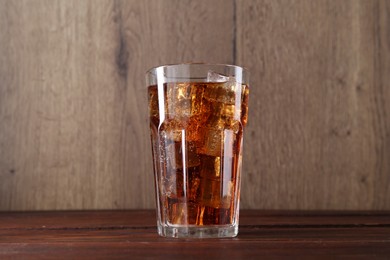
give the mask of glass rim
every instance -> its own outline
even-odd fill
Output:
[[[195,65],[214,66],[226,67],[242,69],[242,71],[246,73],[247,74],[249,74],[249,70],[246,67],[232,64],[216,63],[197,62],[190,62],[186,63],[176,63],[161,65],[155,66],[151,68],[146,71],[146,75],[151,74],[153,74],[153,70],[154,71],[161,68],[165,68],[179,66],[183,66],[187,65],[188,66]]]

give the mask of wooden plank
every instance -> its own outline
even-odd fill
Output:
[[[251,72],[250,113],[245,145],[242,202],[243,208],[296,209],[390,209],[389,176],[390,168],[390,106],[388,101],[390,97],[389,73],[390,59],[388,30],[390,8],[389,1],[312,1],[308,0],[298,1],[243,1],[237,0],[237,63],[248,66]]]
[[[285,242],[279,243],[264,241],[256,243],[249,242],[245,244],[239,243],[227,245],[223,243],[212,243],[196,244],[192,241],[188,241],[180,243],[162,243],[164,244],[143,242],[135,243],[131,241],[119,243],[106,243],[108,242],[79,244],[69,243],[57,243],[48,245],[40,244],[0,244],[0,256],[4,259],[15,259],[15,257],[23,259],[52,259],[54,255],[66,259],[130,259],[143,259],[147,258],[156,259],[197,259],[201,258],[216,259],[256,259],[260,256],[267,259],[279,259],[282,257],[290,259],[343,259],[347,258],[352,259],[388,259],[389,251],[388,244],[380,243],[357,244],[351,243],[334,243],[330,242],[322,243],[306,243],[304,242],[292,243]]]
[[[358,244],[379,243],[390,245],[390,241],[389,237],[390,227],[335,228],[274,228],[270,229],[262,228],[246,228],[245,226],[240,229],[239,234],[236,238],[231,238],[219,239],[226,245],[235,244],[239,243],[244,244],[248,242],[275,241],[275,243],[282,243],[287,241],[313,243],[338,242],[342,242]],[[29,230],[2,230],[2,235],[0,238],[0,243],[34,244],[49,243],[94,243],[105,242],[109,243],[134,242],[173,243],[177,242],[181,243],[182,239],[166,238],[159,237],[155,228],[149,227],[141,227],[139,228],[116,228],[98,229],[69,229],[49,230],[51,229]],[[203,240],[189,239],[200,244],[207,243],[209,239]],[[34,233],[33,237],[30,233]]]
[[[376,117],[375,118],[375,133],[377,137],[376,141],[377,145],[376,153],[378,156],[376,166],[376,175],[371,177],[375,178],[374,197],[374,208],[379,209],[390,209],[390,150],[390,103],[389,101],[390,93],[390,32],[389,28],[390,22],[390,1],[380,0],[375,7],[375,12],[377,13],[375,25],[375,34],[373,35],[375,38],[375,72],[374,85],[375,91],[373,97],[375,108]]]
[[[0,210],[150,208],[154,206],[154,189],[148,125],[146,114],[146,96],[144,73],[152,66],[174,62],[204,61],[226,63],[232,63],[233,33],[233,2],[215,1],[211,6],[208,1],[107,1],[103,0],[95,1],[12,1],[0,0],[0,7],[0,109],[0,193]],[[197,26],[200,20],[204,26]]]
[[[0,230],[17,229],[51,230],[72,229],[78,229],[82,230],[91,229],[127,229],[133,227],[151,227],[154,231],[156,227],[156,216],[154,210],[129,210],[125,211],[82,211],[24,212],[0,212]],[[242,210],[240,213],[240,227],[251,228],[279,228],[283,227],[290,228],[299,228],[356,227],[375,227],[390,226],[390,211],[380,211],[342,211],[275,211],[253,210]]]
[[[236,258],[257,258],[262,255],[277,259],[281,257],[298,258],[316,258],[342,257],[386,259],[390,254],[390,231],[389,212],[332,212],[312,211],[308,212],[286,211],[242,211],[242,220],[244,225],[240,226],[240,232],[238,237],[231,239],[176,239],[159,237],[156,231],[155,224],[151,225],[150,221],[154,219],[154,211],[131,211],[51,212],[26,212],[8,213],[4,212],[0,214],[0,259],[14,258],[33,259],[37,258],[42,259],[56,255],[66,258],[122,258],[129,257],[133,259],[156,258],[213,258],[217,259]],[[50,220],[46,227],[37,227],[39,217],[43,221]],[[266,224],[256,225],[257,219],[263,219]],[[386,222],[375,224],[380,216],[384,221],[387,216]],[[329,223],[337,224],[330,227]],[[87,219],[91,221],[88,226]]]

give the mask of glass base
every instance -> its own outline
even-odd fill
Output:
[[[169,226],[162,226],[158,225],[158,234],[163,237],[184,238],[221,238],[236,237],[238,233],[238,225],[220,226],[190,226],[186,227],[180,226],[181,227]]]

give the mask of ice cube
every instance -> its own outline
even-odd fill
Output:
[[[170,225],[171,224],[177,225],[190,224],[196,224],[199,210],[198,206],[194,203],[188,202],[176,202],[178,203],[173,203],[169,205],[169,215],[168,213]]]
[[[191,88],[191,116],[198,115],[202,112],[202,103],[204,91],[204,87],[203,85],[193,84]]]
[[[199,135],[199,129],[201,126],[201,125],[205,123],[204,117],[200,116],[192,116],[187,122],[186,129],[186,133],[185,131],[187,141],[194,142],[199,141],[200,136]]]
[[[175,142],[181,142],[182,138],[183,129],[166,129],[168,130],[164,130],[160,131],[160,135],[161,141],[163,146],[168,146],[170,143]]]
[[[167,174],[166,176],[162,178],[162,194],[168,198],[173,199],[183,198],[184,197],[183,178],[183,174],[180,170],[168,169]]]
[[[167,83],[166,94],[166,113],[168,118],[177,118],[186,117],[190,116],[191,112],[191,85],[188,83]]]
[[[205,206],[206,207],[202,207],[201,214],[202,225],[213,225],[217,224],[224,225],[231,225],[232,223],[232,213],[230,209],[228,208],[217,208]]]
[[[215,180],[205,179],[202,178],[201,181],[200,193],[200,197],[198,203],[204,206],[215,208],[226,208],[224,209],[230,208],[233,196],[234,188],[234,183],[231,181],[224,182]],[[221,193],[222,188],[227,193]]]
[[[219,83],[209,84],[207,88],[205,89],[204,93],[204,97],[211,101],[221,102],[227,104],[235,104],[236,98],[238,101],[241,95],[240,90],[240,85],[233,81],[234,82],[230,81],[229,82]]]
[[[189,188],[187,190],[188,194],[187,195],[188,200],[191,201],[196,202],[197,199],[199,195],[200,183],[200,178],[197,176],[193,176],[195,177],[190,178]]]
[[[166,159],[166,163],[173,169],[181,169],[184,167],[188,168],[193,167],[200,165],[200,161],[199,157],[197,153],[196,146],[194,142],[172,142],[166,141],[163,148],[163,154]]]
[[[222,141],[223,131],[220,129],[216,127],[205,126],[200,129],[200,135],[203,139],[199,140],[198,152],[202,154],[213,156],[220,156],[221,154],[221,148],[223,144]]]
[[[220,203],[221,195],[220,190],[221,192],[221,183],[220,181],[203,178],[202,177],[201,182],[200,195],[198,203],[199,203],[204,206],[207,206],[216,208],[220,207]]]
[[[207,82],[226,82],[230,80],[230,77],[229,77],[225,75],[220,74],[216,72],[209,70],[207,76]]]
[[[220,180],[221,172],[221,157],[215,156],[201,155],[200,157],[201,161],[200,174],[201,178]]]
[[[228,126],[234,124],[234,121],[240,121],[241,113],[241,107],[233,104],[227,104],[219,102],[212,102],[211,105],[212,116],[214,117],[218,117],[223,120],[226,126]]]
[[[161,141],[167,140],[176,141],[178,141],[177,142],[182,140],[183,131],[185,131],[186,122],[181,121],[179,120],[169,119],[165,119],[165,121],[160,125],[158,129],[159,131]]]
[[[163,196],[171,198],[182,199],[186,196],[188,200],[195,202],[199,196],[200,182],[199,171],[199,167],[192,167],[186,169],[186,173],[185,175],[183,169],[173,169],[168,167],[166,173],[161,179],[161,188]]]
[[[150,87],[149,90],[149,109],[150,117],[154,117],[158,118],[159,116],[159,111],[158,98],[157,87]]]
[[[166,101],[167,105],[166,112],[168,118],[175,118],[180,119],[187,118],[191,116],[199,114],[201,111],[201,103],[203,95],[203,87],[195,84],[187,83],[168,83],[166,93]]]
[[[179,102],[183,101],[188,100],[191,98],[191,84],[189,83],[167,83],[167,88],[166,93],[167,91],[167,97],[172,100],[175,101]]]
[[[181,147],[178,150],[180,151],[176,154],[178,155],[176,159],[179,165],[181,164],[182,167],[185,166],[188,168],[193,167],[200,165],[200,162],[195,143],[193,142],[186,142],[184,147],[181,143]]]
[[[242,128],[240,122],[233,120],[230,125],[224,124],[223,120],[218,119],[218,120],[200,128],[199,131],[199,135],[200,139],[197,142],[198,147],[196,151],[200,154],[212,156],[227,156],[232,157],[235,150],[235,146],[237,143],[237,134]]]
[[[187,130],[175,128],[178,127],[178,123],[172,120],[164,122],[160,131],[160,143],[159,147],[160,151],[160,167],[163,172],[164,180],[163,188],[167,196],[182,197],[184,196],[184,190],[189,190],[187,183],[189,180],[189,173],[194,171],[193,167],[198,167],[200,164],[200,160],[197,151],[196,143],[192,141],[187,141]],[[183,179],[183,172],[186,171],[186,183]],[[186,184],[186,188],[182,185]]]
[[[241,84],[238,84],[236,80],[233,76],[227,76],[211,71],[208,72],[207,81],[216,84],[208,84],[204,94],[209,99],[215,100],[215,101],[233,104],[235,103],[236,93],[240,91]]]

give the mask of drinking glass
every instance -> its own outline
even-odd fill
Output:
[[[148,91],[148,101],[156,194],[158,235],[169,237],[235,237],[238,233],[243,134],[243,130],[246,125],[248,116],[248,72],[241,67],[232,65],[212,64],[177,64],[156,67],[149,70],[146,76]]]

